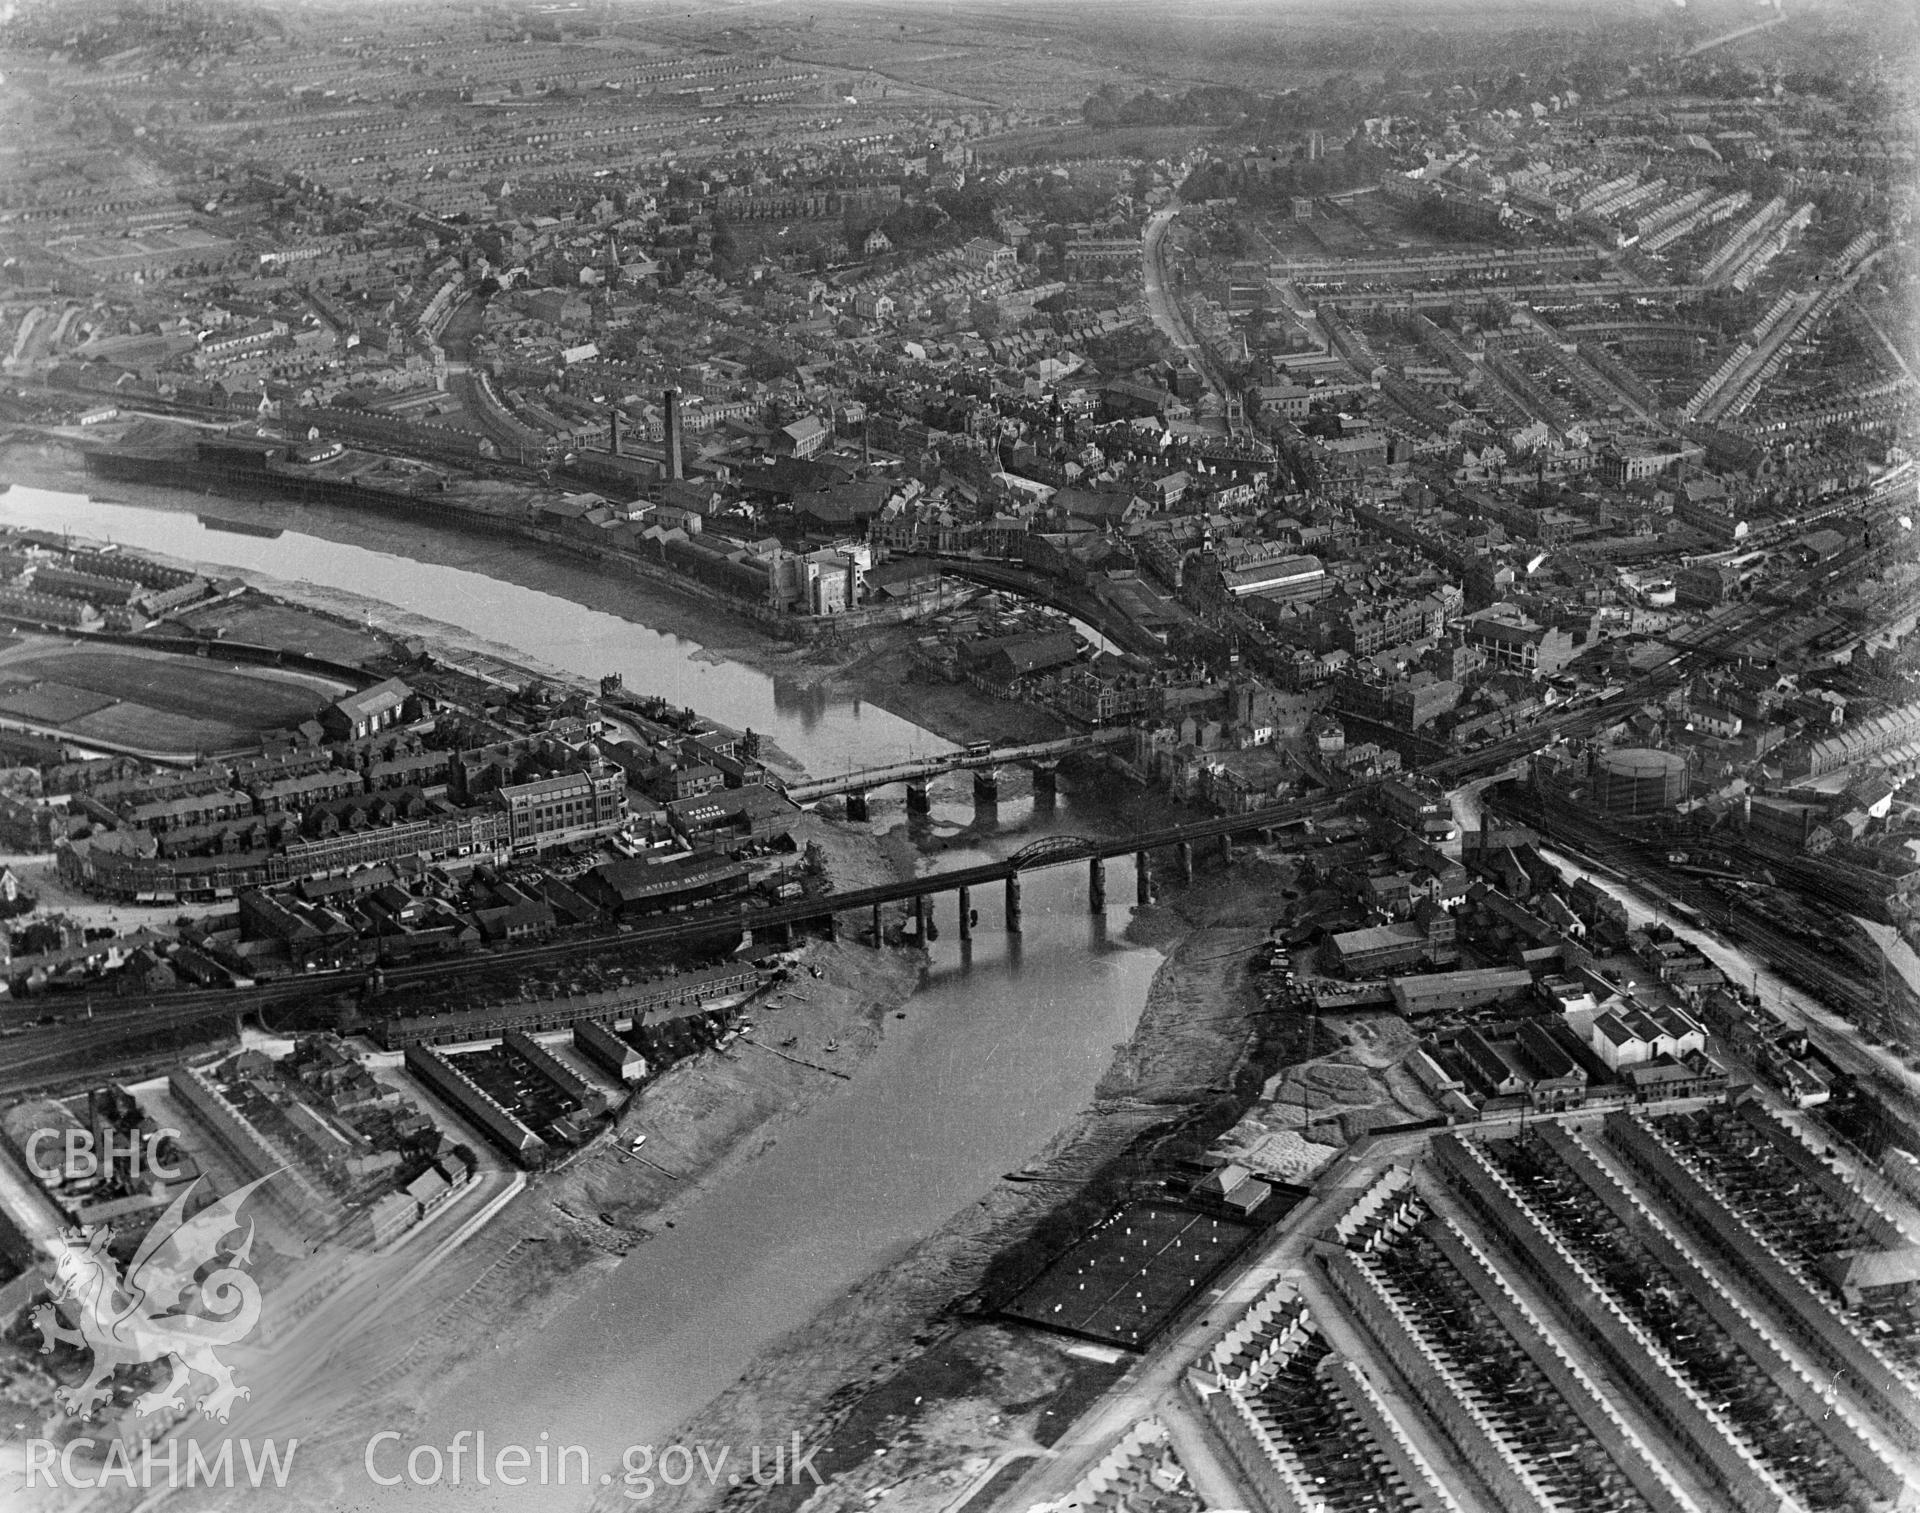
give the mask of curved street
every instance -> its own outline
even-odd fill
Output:
[[[1234,391],[1208,349],[1195,337],[1169,283],[1164,244],[1166,234],[1182,207],[1177,200],[1150,216],[1143,235],[1143,282],[1146,301],[1152,320],[1197,371],[1224,408]]]

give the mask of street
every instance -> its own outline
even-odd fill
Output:
[[[1143,279],[1147,304],[1154,323],[1195,367],[1211,391],[1225,404],[1232,394],[1229,383],[1208,350],[1195,337],[1169,284],[1164,245],[1165,236],[1182,208],[1177,201],[1152,215],[1143,233]]]

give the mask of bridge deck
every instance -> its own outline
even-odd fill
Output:
[[[987,768],[1029,760],[1060,757],[1131,740],[1131,730],[1116,727],[1047,741],[1026,743],[979,752],[962,748],[940,755],[862,769],[788,785],[787,796],[798,804],[833,795],[860,791],[914,779],[935,777],[954,770]]]
[[[1180,843],[1296,824],[1303,820],[1332,814],[1350,794],[1345,792],[1233,816],[1221,816],[1140,832],[1127,838],[1082,839],[1078,846],[1052,848],[1036,858],[1037,847],[1000,860],[769,907],[713,910],[673,915],[668,921],[638,923],[621,937],[626,943],[684,938],[691,935],[770,927],[819,920],[833,914],[858,912],[880,905],[1003,881],[1017,874],[1062,864],[1164,849]]]

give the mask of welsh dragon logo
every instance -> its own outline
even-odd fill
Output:
[[[116,1367],[171,1359],[172,1376],[164,1388],[139,1395],[133,1406],[142,1416],[181,1406],[194,1374],[214,1382],[213,1390],[197,1404],[208,1417],[225,1423],[235,1402],[251,1395],[215,1351],[244,1339],[257,1325],[262,1307],[259,1285],[246,1271],[255,1234],[250,1220],[242,1243],[222,1255],[223,1241],[239,1227],[239,1210],[265,1177],[239,1188],[186,1220],[183,1213],[198,1181],[179,1194],[144,1238],[123,1276],[107,1247],[110,1231],[103,1225],[65,1235],[54,1258],[53,1303],[36,1309],[32,1320],[42,1335],[41,1353],[50,1353],[56,1341],[91,1349],[91,1374],[75,1388],[58,1390],[59,1403],[74,1417],[86,1417],[109,1396],[109,1381]],[[187,1311],[193,1304],[184,1296],[197,1287],[199,1312]],[[59,1322],[62,1311],[74,1327]],[[202,1279],[201,1270],[218,1262]]]

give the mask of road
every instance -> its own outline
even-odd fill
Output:
[[[488,301],[468,292],[458,302],[450,313],[440,337],[440,344],[447,357],[450,371],[457,369],[464,371],[471,357],[471,343],[484,327],[484,314]]]
[[[806,804],[830,795],[860,791],[914,779],[927,779],[952,771],[964,769],[987,769],[1028,760],[1055,758],[1131,741],[1131,732],[1124,728],[1110,728],[1054,740],[1025,743],[982,751],[963,749],[932,757],[856,770],[828,777],[789,784],[786,795],[796,803]]]
[[[1237,1486],[1243,1484],[1216,1432],[1183,1396],[1182,1380],[1206,1350],[1272,1286],[1284,1282],[1306,1295],[1318,1326],[1338,1352],[1364,1365],[1376,1388],[1387,1398],[1413,1444],[1443,1479],[1458,1472],[1453,1453],[1431,1428],[1426,1414],[1404,1399],[1395,1377],[1332,1294],[1312,1260],[1311,1248],[1329,1219],[1346,1211],[1361,1191],[1388,1165],[1414,1163],[1424,1151],[1432,1130],[1381,1135],[1342,1154],[1313,1184],[1313,1193],[1282,1219],[1279,1232],[1255,1246],[1252,1260],[1230,1271],[1168,1329],[1088,1411],[992,1505],[995,1510],[1025,1509],[1062,1499],[1135,1421],[1152,1413],[1168,1424],[1180,1455],[1196,1454],[1196,1483],[1226,1476]],[[1700,1106],[1703,1100],[1679,1100],[1653,1108],[1680,1110]],[[1525,1125],[1525,1115],[1516,1113],[1487,1124]]]
[[[1596,858],[1600,871],[1558,851],[1550,838],[1543,848],[1555,864],[1573,876],[1593,876],[1595,882],[1628,903],[1632,917],[1657,917],[1735,981],[1756,983],[1766,1005],[1785,1022],[1798,1026],[1834,1064],[1876,1090],[1905,1118],[1920,1118],[1920,1077],[1891,1048],[1865,1043],[1859,1027],[1789,978],[1834,983],[1825,993],[1843,998],[1847,987],[1860,991],[1860,981],[1831,960],[1777,931],[1762,933],[1759,919],[1733,916],[1724,903],[1705,890],[1678,884],[1663,888],[1643,875],[1650,869],[1625,860],[1620,871],[1611,870],[1615,857]],[[1661,909],[1680,899],[1701,912],[1717,928],[1699,928]]]
[[[1742,393],[1780,353],[1788,341],[1794,338],[1822,298],[1823,291],[1816,289],[1797,295],[1795,304],[1772,328],[1758,346],[1745,357],[1699,408],[1699,417],[1703,423],[1712,423],[1731,411],[1744,407]]]
[[[1871,332],[1890,358],[1898,367],[1909,382],[1920,382],[1920,376],[1916,374],[1904,353],[1888,332],[1877,314],[1862,301],[1852,295],[1848,295],[1852,312]]]
[[[419,1312],[440,1300],[418,1295],[427,1279],[447,1280],[441,1265],[499,1215],[528,1184],[525,1172],[490,1169],[477,1174],[466,1190],[388,1251],[344,1252],[332,1258],[346,1273],[334,1291],[289,1330],[270,1332],[230,1351],[249,1395],[218,1434],[221,1439],[310,1437],[312,1422],[342,1421],[375,1394],[374,1377],[402,1365],[413,1351]],[[206,1435],[206,1420],[189,1414],[161,1438],[182,1445],[176,1453],[185,1459],[187,1445]],[[171,1488],[161,1481],[133,1512],[146,1513],[167,1501]],[[276,1294],[268,1290],[262,1311],[270,1316]]]
[[[653,917],[616,934],[579,936],[496,954],[385,968],[388,993],[400,994],[412,983],[468,980],[483,993],[486,979],[592,952],[614,954],[711,935],[802,925],[903,900],[1000,882],[1017,870],[1167,848],[1180,844],[1288,826],[1329,813],[1354,795],[1350,790],[1239,815],[1216,816],[1117,839],[1056,838],[1045,858],[1010,859],[772,907],[712,909]],[[250,990],[198,992],[103,1000],[92,1006],[44,1001],[76,1016],[70,1023],[28,1027],[6,1038],[0,1092],[19,1092],[85,1077],[96,1079],[159,1057],[151,1050],[129,1055],[125,1044],[157,1031],[208,1031],[271,1007],[361,992],[366,973],[356,969],[311,975]],[[1564,735],[1582,734],[1676,685],[1696,660],[1717,658],[1738,641],[1763,632],[1809,596],[1830,591],[1833,578],[1863,555],[1858,547],[1833,563],[1808,569],[1787,584],[1780,603],[1739,605],[1712,627],[1675,648],[1667,659],[1605,700],[1547,715],[1510,735],[1415,769],[1448,787],[1506,767]]]
[[[1774,0],[1775,14],[1767,19],[1746,25],[1695,44],[1678,55],[1682,58],[1690,58],[1726,44],[1781,24],[1787,19],[1779,7],[1779,0]]]
[[[361,993],[366,973],[356,969],[311,975],[243,991],[199,991],[75,1002],[54,998],[0,1014],[0,1024],[20,1027],[0,1042],[0,1094],[125,1074],[163,1059],[165,1046],[153,1047],[147,1038],[159,1032],[205,1037],[260,1010]],[[414,983],[469,982],[477,995],[503,975],[588,954],[618,956],[694,936],[799,925],[896,901],[1000,882],[1017,868],[1002,862],[762,909],[729,908],[658,916],[623,931],[577,936],[495,954],[386,968],[388,992],[401,995]],[[1734,607],[1713,624],[1686,635],[1665,660],[1606,699],[1546,715],[1512,734],[1415,769],[1449,787],[1507,767],[1564,735],[1583,734],[1675,686],[1697,662],[1719,659],[1741,641],[1764,634],[1808,599],[1833,592],[1836,581],[1870,555],[1856,546],[1829,563],[1805,569],[1782,585],[1774,602],[1747,602]],[[1113,856],[1291,825],[1329,811],[1353,795],[1328,795],[1243,815],[1214,817],[1125,838],[1069,845],[1022,867]],[[1851,509],[1894,509],[1894,497],[1911,497],[1912,483],[1904,478],[1899,487]],[[28,1025],[27,1009],[70,1016],[67,1023]]]
[[[1183,206],[1176,200],[1150,217],[1143,235],[1143,277],[1145,298],[1154,323],[1199,372],[1204,382],[1225,407],[1235,391],[1207,348],[1196,339],[1169,283],[1164,243],[1167,232]]]
[[[449,362],[447,388],[449,394],[458,399],[467,417],[495,444],[503,458],[519,459],[528,447],[530,434],[519,427],[503,409],[494,402],[480,376],[464,365]]]

